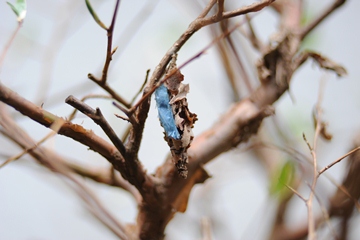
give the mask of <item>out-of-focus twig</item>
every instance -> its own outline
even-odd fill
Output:
[[[210,219],[207,217],[203,217],[201,218],[202,234],[202,240],[212,240],[212,236],[211,225]]]
[[[36,148],[47,140],[56,135],[59,130],[64,122],[64,121],[61,117],[54,122],[50,128],[54,131],[52,132],[51,132],[44,137],[33,146],[29,148],[25,149],[20,153],[14,156],[9,158],[1,164],[0,163],[0,168],[4,167],[7,164],[15,160],[17,160],[19,159],[30,151],[34,150]],[[1,124],[1,119],[0,121],[0,126]],[[0,110],[0,112],[4,112],[2,111]]]
[[[317,177],[318,173],[317,166],[317,156],[316,154],[318,137],[319,137],[321,129],[321,124],[322,112],[321,105],[323,97],[323,92],[324,88],[323,84],[321,84],[319,89],[318,100],[316,106],[316,110],[318,119],[317,121],[313,142],[313,146],[310,145],[305,136],[305,134],[303,134],[304,140],[307,144],[311,153],[313,162],[313,180],[311,185],[311,189],[309,197],[306,202],[307,207],[308,211],[308,229],[309,227],[308,238],[310,240],[315,240],[316,238],[316,230],[314,213],[313,206],[313,201],[315,194],[315,189],[317,182]]]
[[[323,173],[329,169],[336,164],[342,161],[343,159],[356,152],[359,150],[360,150],[360,147],[356,147],[356,148],[350,151],[336,160],[331,163],[323,168],[318,172],[318,176],[316,177],[318,177]]]
[[[1,69],[5,58],[7,53],[10,48],[10,47],[19,31],[21,29],[22,25],[23,22],[18,22],[17,26],[15,30],[8,41],[4,47],[4,48],[1,54],[0,55],[0,71],[1,73]]]
[[[316,27],[325,19],[338,8],[347,1],[345,0],[335,0],[332,5],[327,8],[329,9],[327,9],[320,14],[311,22],[301,30],[300,35],[300,39],[303,39]]]

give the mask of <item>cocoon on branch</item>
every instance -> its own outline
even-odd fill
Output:
[[[167,136],[167,137],[172,138],[178,140],[180,139],[180,135],[176,126],[173,114],[172,109],[169,103],[170,102],[167,88],[166,88],[163,83],[161,86],[156,89],[155,94],[156,106],[157,104],[159,118],[162,126],[164,129]]]

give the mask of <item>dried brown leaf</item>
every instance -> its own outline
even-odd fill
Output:
[[[323,56],[318,53],[314,52],[308,52],[309,56],[310,57],[314,59],[322,68],[334,71],[339,76],[343,76],[347,75],[347,72],[345,68],[331,60]]]
[[[173,104],[178,101],[180,101],[186,98],[187,93],[189,93],[189,84],[180,84],[179,91],[177,95],[173,97],[169,103],[172,104]]]

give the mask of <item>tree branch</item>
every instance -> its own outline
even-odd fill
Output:
[[[99,183],[102,183],[110,186],[119,187],[131,193],[138,202],[142,201],[137,189],[128,182],[121,177],[117,176],[113,176],[113,173],[108,170],[104,171],[106,169],[93,169],[73,163],[56,153],[42,146],[34,145],[35,141],[22,129],[18,126],[5,110],[3,103],[0,103],[0,124],[3,128],[1,131],[7,138],[11,140],[24,150],[35,159],[42,165],[52,170],[51,166],[47,164],[48,163],[41,160],[45,158],[41,154],[48,156],[54,161],[64,165],[75,173]]]
[[[345,0],[335,0],[333,4],[321,14],[305,27],[301,30],[300,35],[300,39],[303,39],[316,27],[333,12],[343,4],[347,1]]]
[[[63,159],[53,152],[41,147],[30,149],[29,154],[44,166],[54,172],[59,174],[67,179],[72,183],[70,185],[88,205],[90,211],[116,235],[122,239],[128,239],[126,234],[125,227],[114,218],[102,205],[89,189],[74,176],[71,174],[71,170],[65,165]],[[22,130],[8,115],[4,110],[4,106],[0,106],[0,125],[2,126],[7,137],[24,149],[28,149],[32,147],[35,143],[28,134]]]
[[[185,211],[187,204],[189,194],[194,184],[203,182],[209,177],[202,167],[205,164],[213,159],[220,154],[248,140],[252,135],[256,133],[263,119],[273,113],[272,104],[280,98],[284,92],[288,89],[290,81],[294,72],[300,67],[303,62],[295,61],[299,51],[301,42],[298,35],[288,30],[278,34],[282,37],[276,46],[269,45],[264,52],[262,57],[258,64],[258,74],[261,84],[251,95],[250,97],[235,104],[225,113],[215,125],[194,139],[191,146],[188,150],[189,161],[188,170],[189,172],[187,181],[182,179],[174,173],[175,169],[169,157],[162,166],[158,168],[156,175],[163,183],[166,187],[165,191],[162,185],[157,191],[161,192],[162,198],[156,203],[155,207],[159,210],[154,218],[152,210],[145,206],[140,209],[138,224],[140,229],[142,229],[144,238],[156,236],[162,238],[160,235],[151,235],[162,233],[166,224],[174,215],[174,209],[178,211]],[[192,34],[191,30],[196,30],[196,19],[189,28],[167,53],[168,55],[172,50],[176,51],[186,40],[187,34]],[[161,70],[166,59],[166,55],[156,69],[152,77],[152,83],[155,83],[161,75]],[[252,5],[252,10],[265,6],[263,5]],[[270,2],[263,1],[262,4]]]
[[[89,117],[97,124],[101,127],[106,134],[115,146],[120,152],[122,156],[126,156],[126,151],[125,147],[122,142],[117,136],[115,132],[110,125],[106,120],[102,114],[99,108],[95,110],[85,103],[80,101],[73,96],[71,95],[64,101],[68,104],[72,106]]]

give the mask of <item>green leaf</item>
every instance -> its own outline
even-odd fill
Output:
[[[93,9],[89,1],[87,0],[85,0],[86,4],[87,7],[90,13],[96,22],[96,24],[97,22],[99,26],[106,30],[108,29],[105,25],[99,18],[96,13]]]
[[[284,165],[280,166],[280,168],[276,172],[271,180],[270,187],[270,194],[273,195],[277,195],[281,198],[286,197],[290,192],[290,191],[286,186],[286,185],[291,186],[292,183],[294,179],[295,167],[293,162],[289,160],[287,161],[286,161]]]
[[[21,22],[25,19],[26,15],[26,0],[16,0],[15,6],[9,2],[6,3],[11,7],[12,11],[13,10],[17,17],[17,21],[20,22]]]

